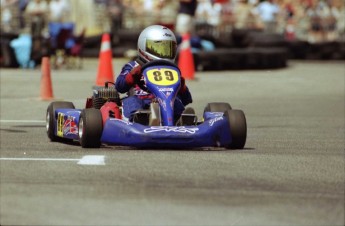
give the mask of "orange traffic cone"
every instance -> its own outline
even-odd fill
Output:
[[[53,91],[52,87],[51,76],[50,61],[49,57],[42,57],[41,68],[41,73],[42,73],[41,77],[40,92],[40,96],[42,100],[49,100],[53,99]]]
[[[110,82],[114,82],[113,70],[112,61],[112,52],[110,39],[110,35],[108,33],[104,33],[102,37],[102,41],[101,46],[99,57],[99,62],[97,78],[96,82],[96,86],[104,86],[105,82],[109,81]]]
[[[182,38],[182,42],[180,45],[180,50],[178,60],[178,65],[183,77],[190,80],[194,79],[195,68],[194,64],[194,60],[193,55],[191,51],[190,40],[190,35],[188,34],[184,34]]]

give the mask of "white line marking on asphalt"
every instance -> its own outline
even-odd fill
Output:
[[[44,123],[47,121],[41,120],[0,120],[0,123]]]
[[[81,159],[66,159],[62,158],[60,159],[48,158],[0,158],[0,160],[18,161],[78,161]]]
[[[102,155],[85,155],[87,156],[83,156],[81,159],[77,159],[59,158],[0,158],[0,161],[74,161],[78,163],[76,164],[83,165],[105,165],[104,156]]]
[[[102,155],[87,155],[85,156],[81,159],[79,160],[77,164],[84,165],[105,165],[104,158],[104,156]]]

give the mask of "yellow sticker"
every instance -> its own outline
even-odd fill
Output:
[[[58,113],[57,128],[57,136],[62,137],[63,137],[63,132],[64,118],[64,114],[62,113]]]
[[[147,77],[149,81],[150,82],[156,85],[165,86],[169,86],[174,84],[177,83],[179,78],[176,70],[165,68],[161,68],[163,69],[152,69],[148,71],[147,72]]]

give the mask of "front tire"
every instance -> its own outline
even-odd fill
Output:
[[[78,129],[79,133],[79,137],[80,143],[83,148],[98,148],[102,145],[100,140],[102,135],[103,128],[103,124],[102,117],[100,110],[92,108],[89,108],[82,110],[79,121]]]
[[[55,118],[55,113],[56,109],[66,108],[67,109],[75,109],[75,107],[73,103],[71,102],[60,101],[56,101],[49,104],[49,105],[46,112],[46,129],[48,137],[51,141],[57,141],[62,138],[55,136],[56,126],[55,122],[56,122]]]
[[[246,118],[242,110],[229,110],[225,111],[224,116],[228,119],[229,123],[230,131],[232,138],[232,142],[225,148],[234,149],[243,149],[245,145],[246,141],[247,133],[247,129]]]

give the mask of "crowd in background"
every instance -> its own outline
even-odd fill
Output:
[[[194,27],[196,32],[207,32],[216,37],[221,37],[222,34],[231,32],[234,29],[257,29],[272,33],[285,34],[287,39],[296,39],[309,41],[310,43],[329,41],[333,41],[345,38],[345,0],[197,0],[197,5],[194,16]],[[121,8],[122,26],[129,29],[136,28],[142,28],[153,23],[160,23],[172,27],[176,26],[176,17],[179,10],[179,1],[173,0],[124,0],[114,2],[121,2]],[[106,4],[107,0],[99,0],[99,4]],[[119,16],[115,13],[115,17]]]
[[[222,34],[230,32],[234,29],[257,29],[272,33],[285,34],[287,39],[296,39],[308,41],[312,43],[344,39],[345,31],[345,17],[344,0],[198,0],[194,15],[194,20],[193,28],[194,32],[206,32],[216,37],[221,37]],[[99,33],[107,30],[115,33],[122,29],[141,29],[151,24],[160,23],[175,29],[178,14],[181,1],[171,0],[1,0],[1,32],[29,32],[34,36],[41,35],[47,32],[49,22],[75,22],[77,33],[87,27],[87,34]]]

